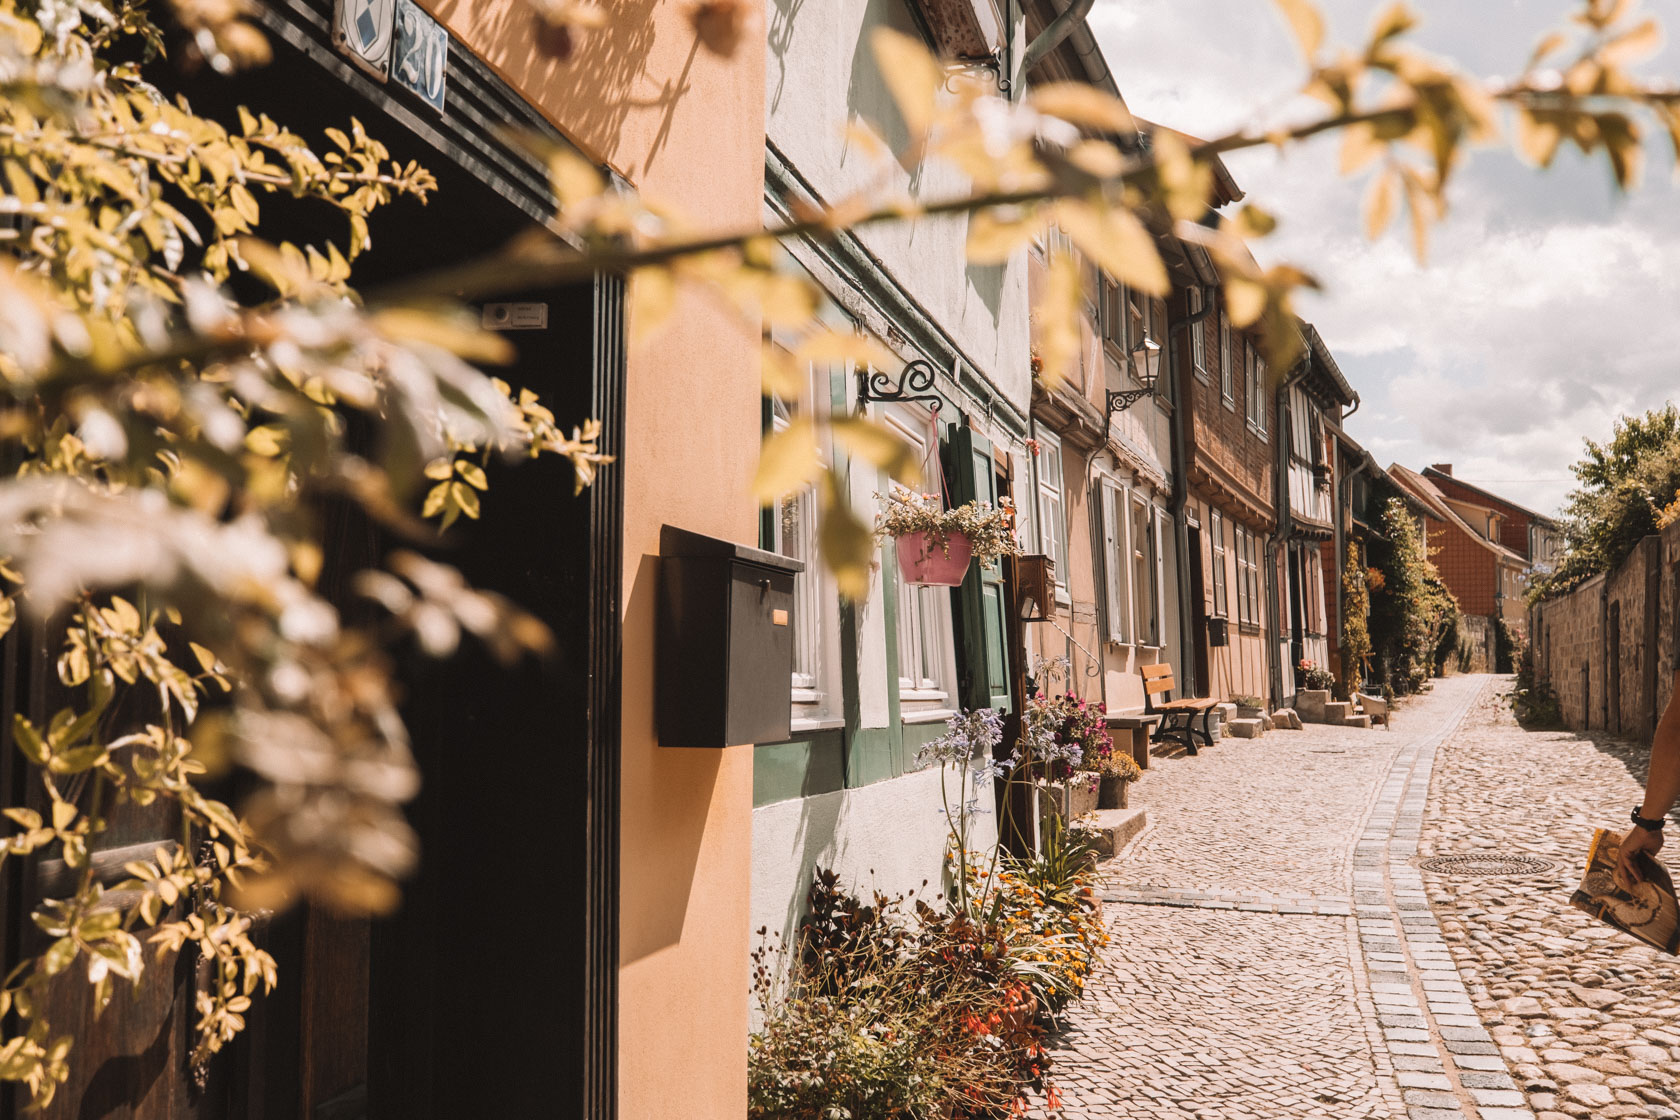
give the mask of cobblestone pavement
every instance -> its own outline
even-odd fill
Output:
[[[1425,792],[1438,745],[1487,685],[1487,678],[1453,678],[1396,713],[1393,732],[1315,726],[1215,744],[1197,756],[1157,759],[1133,794],[1150,814],[1151,826],[1105,867],[1105,917],[1116,940],[1060,1039],[1057,1074],[1068,1118],[1295,1118],[1444,1120],[1476,1115],[1475,1093],[1511,1094],[1515,1088],[1461,986],[1414,867]],[[1516,1120],[1504,1095],[1487,1099],[1481,1120]]]
[[[1438,760],[1421,846],[1423,856],[1471,853],[1530,856],[1553,864],[1547,873],[1505,878],[1467,878],[1424,874],[1424,884],[1469,995],[1538,1120],[1680,1116],[1680,964],[1567,907],[1594,827],[1625,828],[1629,808],[1639,799],[1644,773],[1645,746],[1559,733],[1523,732],[1491,689],[1478,703]]]

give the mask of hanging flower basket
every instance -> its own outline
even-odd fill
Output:
[[[905,581],[913,585],[956,587],[962,584],[972,559],[973,550],[969,537],[961,532],[952,532],[946,535],[943,548],[932,531],[915,531],[896,537],[898,562]]]
[[[997,509],[986,503],[973,502],[948,510],[942,508],[937,497],[895,486],[876,524],[876,536],[896,539],[898,560],[905,581],[913,585],[959,587],[971,562],[990,565],[1000,557],[1018,553],[1012,530],[1013,508],[1006,499]]]

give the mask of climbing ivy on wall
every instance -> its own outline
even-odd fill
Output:
[[[1341,641],[1342,679],[1349,691],[1359,687],[1368,674],[1368,663],[1372,649],[1369,621],[1371,602],[1366,573],[1359,546],[1355,544],[1349,546],[1343,575],[1344,619]]]
[[[1456,629],[1459,607],[1429,558],[1427,547],[1403,500],[1391,497],[1382,509],[1382,535],[1369,544],[1370,565],[1379,574],[1370,591],[1369,633],[1383,682],[1399,694],[1419,691],[1434,671],[1435,652],[1444,635]]]

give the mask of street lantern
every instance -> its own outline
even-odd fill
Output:
[[[1141,388],[1136,390],[1112,391],[1107,392],[1107,411],[1112,414],[1124,411],[1139,400],[1153,395],[1158,380],[1162,349],[1159,343],[1145,336],[1131,352],[1135,377]]]

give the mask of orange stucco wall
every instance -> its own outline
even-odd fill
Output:
[[[751,747],[711,751],[658,748],[653,729],[653,623],[659,530],[664,523],[756,544],[756,510],[748,494],[759,437],[758,325],[722,312],[715,300],[690,296],[657,334],[630,349],[623,472],[625,484],[620,1027],[620,1107],[625,1120],[737,1118],[745,1113],[751,835]],[[748,31],[733,58],[720,59],[699,45],[685,5],[626,0],[609,3],[611,26],[583,37],[570,61],[556,61],[535,50],[535,22],[522,0],[434,0],[428,7],[591,157],[611,165],[647,196],[674,207],[705,228],[740,227],[759,221],[764,160],[764,49],[756,31]]]

